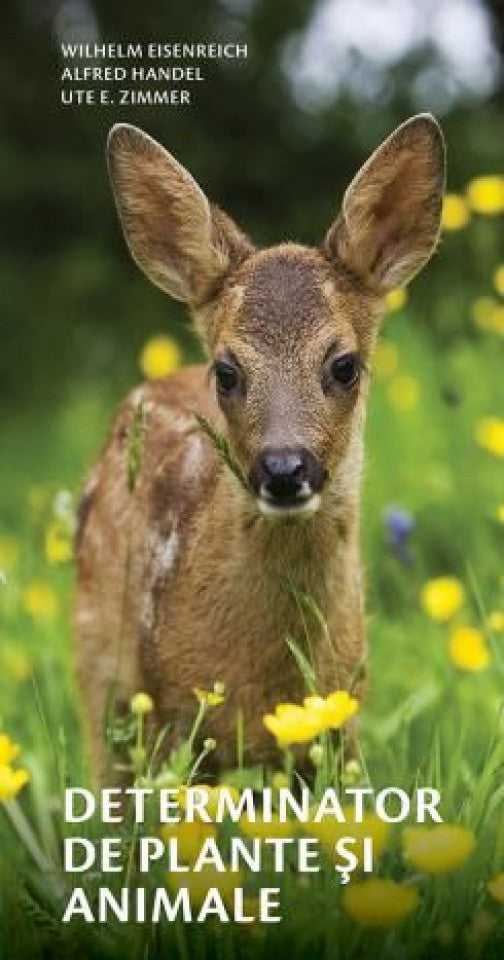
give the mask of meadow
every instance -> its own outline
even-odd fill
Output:
[[[72,540],[75,506],[84,474],[104,438],[117,399],[112,385],[74,387],[48,408],[14,410],[1,419],[2,480],[0,510],[0,844],[0,957],[185,958],[338,957],[502,957],[504,942],[504,616],[502,569],[504,421],[502,417],[502,335],[504,328],[504,267],[499,245],[504,199],[503,178],[484,177],[473,180],[464,194],[449,194],[445,207],[443,240],[436,265],[442,276],[444,258],[458,264],[462,284],[471,235],[484,259],[482,283],[472,283],[461,309],[439,294],[439,285],[417,297],[417,286],[393,294],[375,359],[367,429],[362,534],[366,578],[370,677],[355,760],[345,761],[325,733],[345,725],[344,711],[336,720],[322,704],[327,723],[311,730],[309,704],[280,740],[277,769],[264,772],[238,765],[224,779],[232,788],[269,784],[275,789],[292,783],[291,743],[310,739],[316,796],[328,785],[439,789],[442,796],[443,829],[398,825],[383,832],[370,813],[366,826],[380,853],[373,881],[357,876],[345,887],[334,874],[331,852],[336,833],[320,833],[326,868],[309,883],[289,868],[282,883],[285,919],[279,926],[149,924],[61,925],[62,884],[63,787],[89,784],[78,698],[72,671]],[[126,743],[137,783],[182,786],[199,782],[199,760],[191,741],[166,763],[161,762],[153,742],[144,743],[143,727],[149,701],[139,699],[126,721],[111,730],[111,737]],[[158,376],[187,360],[171,332],[152,331],[138,360],[139,375]],[[195,723],[226,694],[218,688],[195,695]],[[129,877],[133,868],[135,831],[128,819],[119,831],[130,846]],[[186,836],[181,844],[190,863],[195,838]],[[95,873],[85,880],[90,898],[100,879]],[[256,877],[248,892],[253,910]]]

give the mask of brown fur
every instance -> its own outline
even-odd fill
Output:
[[[121,408],[109,441],[86,489],[80,534],[77,610],[79,668],[99,771],[103,778],[102,718],[111,686],[122,701],[141,688],[152,693],[159,721],[170,720],[172,742],[185,735],[195,712],[194,688],[224,681],[228,691],[226,703],[211,713],[204,733],[218,739],[218,763],[233,764],[238,711],[244,714],[247,760],[266,761],[275,755],[274,744],[261,719],[277,702],[302,698],[304,684],[284,638],[289,635],[305,646],[307,628],[320,692],[349,686],[365,653],[362,580],[359,553],[359,496],[367,375],[386,290],[409,279],[425,262],[437,240],[443,180],[442,139],[434,120],[421,116],[402,126],[373,156],[348,189],[341,213],[320,251],[288,243],[258,252],[225,215],[210,205],[191,176],[165,151],[139,131],[121,127],[111,133],[110,164],[119,211],[133,256],[153,280],[189,303],[196,326],[212,360],[232,351],[246,374],[246,396],[218,404],[208,370],[196,367],[137,389]],[[226,433],[245,475],[263,447],[295,443],[310,449],[328,473],[318,512],[308,517],[265,518],[194,422],[196,409]],[[359,351],[364,369],[357,390],[323,393],[320,376],[329,348],[342,354]],[[134,494],[127,492],[125,448],[134,408],[141,397],[145,412],[145,450]],[[312,597],[328,627],[299,609],[291,589]]]

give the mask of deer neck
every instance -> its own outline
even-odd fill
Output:
[[[223,464],[217,479],[211,523],[212,541],[226,544],[228,573],[234,584],[229,586],[235,596],[250,587],[252,596],[263,605],[292,606],[295,593],[307,595],[316,603],[323,615],[329,617],[335,604],[340,604],[348,590],[354,591],[359,571],[359,484],[353,483],[351,490],[337,480],[325,491],[321,506],[315,514],[307,517],[264,517],[249,492],[244,490]]]

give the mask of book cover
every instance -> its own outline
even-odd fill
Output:
[[[5,11],[2,49],[3,131],[0,147],[2,219],[0,392],[0,955],[11,960],[198,960],[448,958],[498,960],[504,948],[504,622],[502,565],[504,421],[501,359],[504,316],[503,9],[493,0],[311,0],[273,4],[262,0],[153,0],[134,6],[110,0],[13,0]]]

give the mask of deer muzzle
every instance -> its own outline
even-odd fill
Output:
[[[280,515],[315,512],[320,504],[320,495],[326,474],[319,460],[307,448],[297,447],[265,447],[256,458],[250,474],[250,484],[257,497],[260,510],[265,514],[273,514]]]

